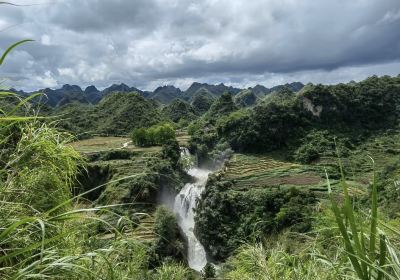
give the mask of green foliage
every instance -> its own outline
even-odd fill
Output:
[[[163,145],[161,153],[162,158],[169,160],[174,168],[178,168],[179,167],[180,153],[180,148],[179,143],[175,140],[170,140]]]
[[[202,272],[202,276],[204,280],[210,279],[214,279],[216,276],[216,270],[213,264],[209,263],[208,262],[204,268],[203,268]]]
[[[343,206],[339,207],[332,194],[328,177],[327,178],[331,204],[336,220],[338,226],[345,245],[347,255],[358,278],[363,280],[376,279],[383,279],[386,273],[386,263],[387,259],[386,255],[388,250],[386,238],[384,234],[378,232],[378,216],[377,193],[377,188],[375,174],[374,175],[372,186],[371,211],[370,224],[370,234],[364,233],[362,225],[359,224],[356,218],[346,182],[341,163],[340,165],[342,178],[341,183],[344,195],[344,202]]]
[[[8,162],[5,166],[7,174],[5,185],[2,191],[5,199],[15,200],[25,204],[30,205],[35,209],[41,211],[46,211],[61,203],[69,197],[72,184],[78,169],[78,165],[81,160],[80,156],[72,147],[65,145],[72,140],[71,135],[60,133],[44,124],[36,123],[20,124],[19,138],[15,146],[9,155]],[[42,190],[46,190],[48,195],[44,196]],[[13,199],[8,195],[13,194]],[[12,190],[10,193],[6,190]]]
[[[195,110],[194,109],[191,105],[184,101],[179,99],[174,99],[172,103],[163,108],[162,112],[165,115],[172,121],[176,123],[177,123],[182,120],[190,121],[196,118]]]
[[[266,248],[260,244],[254,245],[245,245],[241,247],[233,257],[229,259],[226,265],[226,270],[223,274],[224,279],[241,280],[262,280],[266,279],[301,280],[305,279],[316,280],[322,279],[331,280],[336,280],[343,279],[338,276],[336,271],[332,269],[323,262],[319,262],[316,258],[288,253],[280,247],[276,248]]]
[[[236,110],[229,106],[229,97],[225,96],[224,102],[220,100],[216,102],[207,114],[208,118],[212,121],[212,116],[217,116],[213,119],[218,119],[218,140],[228,141],[235,150],[246,151],[272,151],[282,149],[298,150],[298,160],[304,162],[312,161],[318,157],[320,147],[312,147],[312,145],[301,147],[305,143],[304,138],[314,130],[328,131],[334,131],[336,135],[345,135],[350,138],[356,138],[360,135],[369,134],[373,131],[389,128],[394,128],[399,124],[400,88],[400,77],[393,78],[385,76],[380,78],[376,77],[369,78],[359,83],[334,85],[336,86],[309,85],[296,95],[291,91],[284,89],[268,96],[248,113],[233,114],[230,118],[219,118],[228,112]]]
[[[156,273],[154,279],[157,280],[176,280],[191,279],[190,274],[191,274],[189,270],[187,268],[180,264],[172,263],[164,263],[161,267],[156,270]]]
[[[251,143],[254,139],[255,135],[249,132],[248,129],[251,126],[250,121],[250,112],[245,110],[242,110],[231,113],[230,115],[222,117],[217,121],[216,127],[219,137],[227,141],[233,149],[238,150],[242,150],[243,146]]]
[[[224,93],[214,102],[207,113],[206,112],[205,118],[209,120],[216,120],[220,117],[228,114],[238,109],[236,105],[234,104],[232,96],[230,93]]]
[[[309,87],[301,93],[300,98],[307,98],[315,106],[321,106],[322,110],[318,122],[325,126],[334,127],[341,130],[346,127],[368,129],[380,129],[384,127],[391,127],[398,123],[398,106],[400,102],[399,92],[400,88],[400,80],[398,77],[392,78],[388,76],[379,77],[373,76],[359,83],[341,84],[333,86],[326,86],[320,85]]]
[[[305,137],[300,141],[303,143],[294,153],[294,159],[299,162],[304,163],[310,163],[317,160],[322,156],[336,156],[336,148],[337,148],[339,152],[341,157],[347,157],[352,146],[348,138],[344,138],[342,137],[338,138],[326,131],[313,130]],[[336,147],[335,146],[336,141]]]
[[[60,119],[60,127],[66,130],[79,134],[83,134],[124,135],[128,134],[134,129],[142,127],[149,127],[163,121],[158,106],[152,101],[147,99],[136,93],[114,93],[106,96],[96,105],[68,104],[57,109],[52,113]]]
[[[267,189],[251,189],[245,192],[228,191],[231,187],[230,183],[226,182],[219,182],[214,180],[209,180],[198,205],[195,218],[196,225],[195,229],[198,237],[212,257],[221,260],[226,258],[244,241],[257,239],[269,234],[276,233],[285,228],[290,227],[295,231],[306,231],[310,229],[311,225],[311,207],[316,201],[315,196],[311,193],[304,192],[294,189],[278,191],[271,191]]]
[[[194,109],[198,115],[202,115],[207,112],[210,108],[213,102],[214,102],[213,97],[211,94],[205,91],[206,92],[199,92],[197,93],[193,96],[191,104]]]
[[[171,124],[166,123],[164,124],[160,124],[152,126],[148,128],[138,128],[133,130],[131,134],[132,141],[138,146],[143,147],[147,146],[162,145],[167,143],[171,141],[171,140],[175,140],[175,131]]]
[[[153,265],[158,265],[162,263],[165,258],[171,259],[171,258],[177,261],[183,260],[184,247],[180,239],[179,233],[179,229],[175,215],[170,210],[163,206],[159,206],[156,211],[155,218],[155,232],[158,237],[153,246],[152,251],[152,255],[153,259],[151,261]]]
[[[234,99],[236,105],[240,107],[245,107],[254,106],[257,102],[257,97],[250,88],[246,90],[244,90],[237,94]]]

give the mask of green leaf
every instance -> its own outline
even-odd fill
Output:
[[[6,57],[10,51],[19,45],[23,44],[27,42],[31,42],[35,40],[27,39],[26,39],[15,43],[8,48],[3,54],[0,59],[0,65],[2,65]],[[0,2],[0,4],[5,3],[7,2]]]

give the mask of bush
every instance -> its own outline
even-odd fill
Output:
[[[216,276],[216,271],[214,265],[210,263],[207,263],[205,267],[203,269],[201,273],[204,280],[210,279],[214,279]]]
[[[171,140],[164,143],[164,145],[162,147],[162,152],[161,150],[162,158],[166,159],[170,161],[174,168],[177,168],[179,164],[180,156],[180,148],[179,143],[175,140]]]
[[[155,216],[155,232],[158,238],[154,243],[152,250],[153,255],[153,259],[151,261],[153,265],[159,265],[164,259],[168,257],[178,261],[183,260],[184,250],[182,242],[180,240],[179,229],[175,215],[170,210],[163,206],[157,208]]]
[[[172,263],[164,263],[163,265],[156,270],[156,273],[154,279],[157,280],[173,280],[194,279],[194,276],[193,279],[190,272],[187,268],[180,264]]]

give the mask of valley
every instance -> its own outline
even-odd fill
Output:
[[[294,93],[289,85],[264,93],[256,88],[242,90],[218,86],[196,85],[179,94],[193,99],[181,98],[160,102],[139,92],[109,92],[94,105],[79,101],[50,106],[32,101],[31,106],[45,108],[30,129],[15,122],[16,131],[37,133],[36,140],[45,130],[39,124],[60,135],[55,139],[66,139],[64,143],[50,142],[55,148],[38,150],[27,162],[36,161],[40,156],[39,175],[50,167],[42,162],[52,160],[55,174],[73,167],[66,196],[73,196],[67,210],[79,213],[73,217],[85,228],[85,234],[77,237],[79,249],[101,253],[106,246],[122,246],[120,250],[134,250],[113,272],[123,273],[127,264],[138,261],[141,266],[135,268],[140,279],[154,279],[166,265],[182,271],[187,276],[179,279],[238,279],[229,275],[252,275],[251,272],[236,272],[243,265],[242,256],[257,250],[260,258],[276,258],[285,254],[291,258],[314,265],[313,271],[303,271],[340,280],[343,267],[334,275],[310,255],[317,251],[328,259],[336,252],[344,263],[347,257],[345,251],[337,252],[341,245],[341,233],[335,224],[341,221],[331,213],[332,204],[350,201],[357,212],[359,229],[368,227],[368,217],[362,215],[368,210],[371,199],[375,199],[380,212],[379,218],[393,226],[398,226],[398,195],[393,183],[400,174],[399,77],[372,77],[356,84],[330,86],[316,85],[299,86]],[[55,154],[75,153],[75,161],[62,163]],[[105,271],[100,257],[95,272]],[[385,102],[377,104],[370,99],[372,94],[377,101],[384,97]],[[268,269],[276,269],[277,262],[265,264]],[[284,273],[292,273],[289,266],[285,264]],[[370,198],[376,189],[379,198]],[[21,144],[13,147],[10,141],[9,146],[18,151]],[[14,175],[17,181],[24,170]],[[45,155],[50,150],[54,151],[54,156]],[[37,204],[48,209],[39,199]],[[352,112],[348,111],[348,104],[352,104]],[[13,105],[6,99],[7,108]],[[40,188],[34,179],[31,184]],[[10,160],[16,155],[9,152]],[[174,91],[168,86],[169,95]],[[396,236],[388,233],[388,239]],[[119,251],[112,251],[119,257]]]

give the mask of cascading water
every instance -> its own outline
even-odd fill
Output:
[[[195,226],[194,219],[194,209],[196,206],[196,202],[204,189],[209,175],[212,171],[197,168],[192,165],[188,170],[187,173],[195,178],[195,183],[187,183],[182,189],[179,194],[175,197],[174,210],[178,218],[178,223],[183,233],[187,239],[188,250],[187,255],[188,263],[191,268],[198,271],[202,270],[207,263],[206,254],[205,250],[203,246],[196,237],[193,231]],[[186,148],[182,148],[181,153],[181,157],[186,160],[190,157],[190,153]]]

